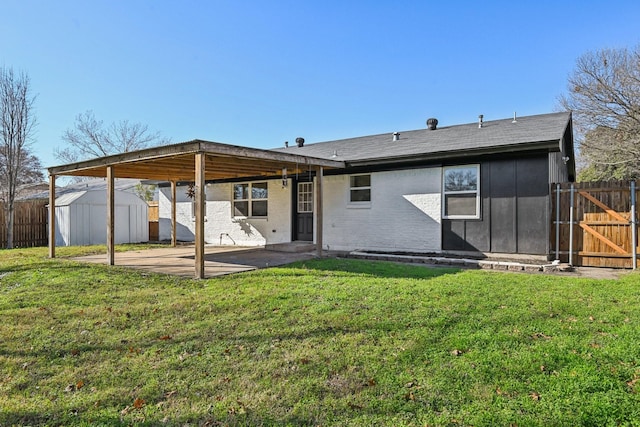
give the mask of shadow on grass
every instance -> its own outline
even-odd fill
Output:
[[[367,276],[381,278],[400,278],[429,279],[445,275],[456,274],[466,270],[460,268],[444,267],[429,265],[398,263],[387,261],[359,260],[355,259],[335,258],[324,258],[322,259],[314,259],[306,261],[299,261],[286,265],[287,268],[309,270],[330,273],[345,274],[355,276]]]
[[[0,415],[0,425],[4,426],[19,425],[70,425],[93,426],[126,426],[130,425],[143,426],[174,425],[227,426],[231,427],[238,426],[279,426],[283,425],[300,426],[317,426],[321,420],[315,419],[307,419],[292,415],[279,419],[269,415],[250,411],[244,414],[232,414],[222,417],[217,417],[209,415],[180,417],[169,420],[165,419],[161,420],[146,416],[144,407],[131,410],[130,415],[115,415],[83,416],[82,412],[74,409],[62,410],[45,414],[34,412],[7,412]],[[123,405],[123,409],[127,406]]]

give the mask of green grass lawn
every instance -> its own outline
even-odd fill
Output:
[[[640,275],[628,273],[619,280],[592,280],[540,275],[431,268],[355,260],[326,259],[201,281],[57,259],[48,260],[46,249],[0,251],[0,425],[149,425],[258,426],[263,425],[350,426],[483,426],[536,425],[597,426],[640,425]],[[58,248],[58,257],[77,255],[97,248]]]

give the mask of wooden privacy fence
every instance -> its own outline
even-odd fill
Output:
[[[623,268],[636,268],[638,264],[637,255],[640,250],[638,246],[638,223],[637,206],[638,190],[635,181],[608,181],[604,182],[570,183],[552,184],[551,192],[552,196],[552,221],[550,241],[553,254],[557,260],[579,266],[589,266]]]
[[[26,247],[47,246],[48,242],[47,227],[47,202],[42,200],[35,201],[23,201],[15,202],[14,207],[14,227],[13,246],[17,248],[20,247]],[[6,248],[7,244],[7,225],[8,221],[6,208],[4,204],[0,203],[0,248]]]

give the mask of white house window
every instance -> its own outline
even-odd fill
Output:
[[[371,175],[367,174],[368,175],[356,175],[350,176],[350,202],[352,203],[371,202]]]
[[[266,217],[268,214],[268,189],[267,182],[258,182],[254,183],[248,183],[234,184],[233,191],[233,216],[248,217]]]
[[[443,217],[451,219],[476,219],[480,217],[480,187],[479,176],[480,166],[477,164],[470,165],[447,167],[443,168]]]
[[[313,182],[299,182],[298,185],[298,200],[297,213],[313,213]]]

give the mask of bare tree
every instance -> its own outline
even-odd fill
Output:
[[[640,177],[640,45],[633,49],[606,49],[594,52],[588,52],[577,60],[576,67],[568,82],[568,93],[560,98],[560,103],[563,108],[572,111],[580,148],[580,153],[584,166],[580,174],[581,180],[620,179],[636,179]]]
[[[76,117],[74,128],[68,129],[63,133],[62,138],[68,145],[64,149],[55,149],[55,156],[60,160],[66,163],[71,163],[82,160],[133,151],[145,148],[149,146],[167,143],[167,139],[161,137],[159,133],[149,131],[148,126],[140,123],[131,123],[127,120],[114,123],[105,128],[103,121],[96,119],[92,111],[87,111]]]
[[[30,86],[30,80],[27,74],[23,73],[15,74],[12,68],[3,68],[0,71],[0,194],[3,199],[7,215],[7,248],[13,248],[13,235],[16,194],[19,186],[37,179],[42,179],[42,175],[40,162],[29,150],[29,146],[36,122],[33,110],[35,97],[31,95]]]

